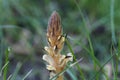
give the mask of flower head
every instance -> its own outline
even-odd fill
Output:
[[[48,45],[50,46],[45,46],[44,48],[45,50],[48,54],[43,55],[43,60],[44,60],[48,63],[47,68],[50,72],[50,78],[51,78],[62,71],[63,71],[68,61],[72,61],[73,59],[72,55],[70,53],[67,55],[62,55],[61,52],[62,49],[65,41],[65,37],[61,35],[63,34],[62,33],[61,20],[59,14],[55,11],[54,11],[51,16],[48,23],[47,35]],[[62,76],[59,76],[57,80],[62,80]]]

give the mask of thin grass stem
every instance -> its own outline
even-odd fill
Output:
[[[112,0],[111,0],[110,7],[110,19],[111,27],[112,39],[113,43],[116,44],[115,29],[114,20],[114,2],[116,1]]]
[[[32,72],[32,70],[30,70],[23,78],[22,80],[25,80]]]
[[[74,61],[77,62],[76,58],[74,54],[74,51],[73,51],[71,46],[68,40],[67,39],[65,40],[71,53],[72,53]],[[85,80],[85,77],[82,71],[80,66],[78,65],[80,64],[76,64],[77,67],[80,73],[82,80]]]

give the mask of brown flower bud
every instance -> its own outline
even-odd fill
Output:
[[[51,48],[55,49],[53,50],[58,50],[58,51],[62,49],[63,45],[65,39],[62,35],[61,20],[59,14],[55,11],[54,11],[51,16],[48,23],[47,36],[48,42]]]

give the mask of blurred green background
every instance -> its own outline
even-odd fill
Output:
[[[100,64],[100,65],[107,64],[102,67],[107,67],[108,73],[106,73],[108,80],[115,80],[114,78],[118,79],[119,80],[120,76],[119,56],[120,44],[120,0],[0,0],[0,70],[1,70],[6,62],[6,54],[5,54],[9,46],[10,50],[8,56],[9,63],[8,63],[6,73],[7,79],[11,75],[15,73],[17,75],[15,75],[13,80],[22,80],[25,75],[30,71],[30,73],[25,80],[48,80],[49,78],[49,73],[46,69],[46,67],[45,63],[42,59],[43,54],[47,54],[44,50],[44,46],[47,46],[46,36],[46,32],[49,18],[52,12],[56,10],[60,15],[63,29],[63,34],[67,34],[67,39],[68,39],[73,50],[77,60],[81,58],[83,58],[83,59],[79,64],[85,80],[98,80],[107,80],[102,72],[99,71],[99,77],[95,78],[98,71],[98,68],[96,71],[94,68],[95,65]],[[65,80],[83,80],[80,75],[78,70],[75,65],[70,69],[65,72]],[[64,50],[63,48],[62,54],[66,54],[66,53],[70,52],[69,48],[65,42]],[[93,62],[96,58],[98,62]],[[3,76],[0,76],[1,80],[3,79]],[[20,70],[17,72],[16,68]],[[112,54],[116,54],[113,57]],[[20,69],[16,66],[20,66]]]

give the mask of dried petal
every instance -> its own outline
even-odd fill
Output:
[[[53,71],[57,70],[56,69],[55,67],[51,65],[47,65],[47,69]]]
[[[44,48],[50,56],[53,56],[54,54],[54,52],[51,47],[49,47],[45,46]]]
[[[69,61],[73,61],[73,57],[72,53],[68,53],[67,56],[69,56],[68,60],[69,58]]]
[[[55,63],[52,57],[48,55],[43,55],[43,60],[44,60],[49,63],[49,64],[53,66]]]
[[[50,79],[53,78],[54,75],[55,77],[56,73],[52,71],[51,73],[50,71]]]

